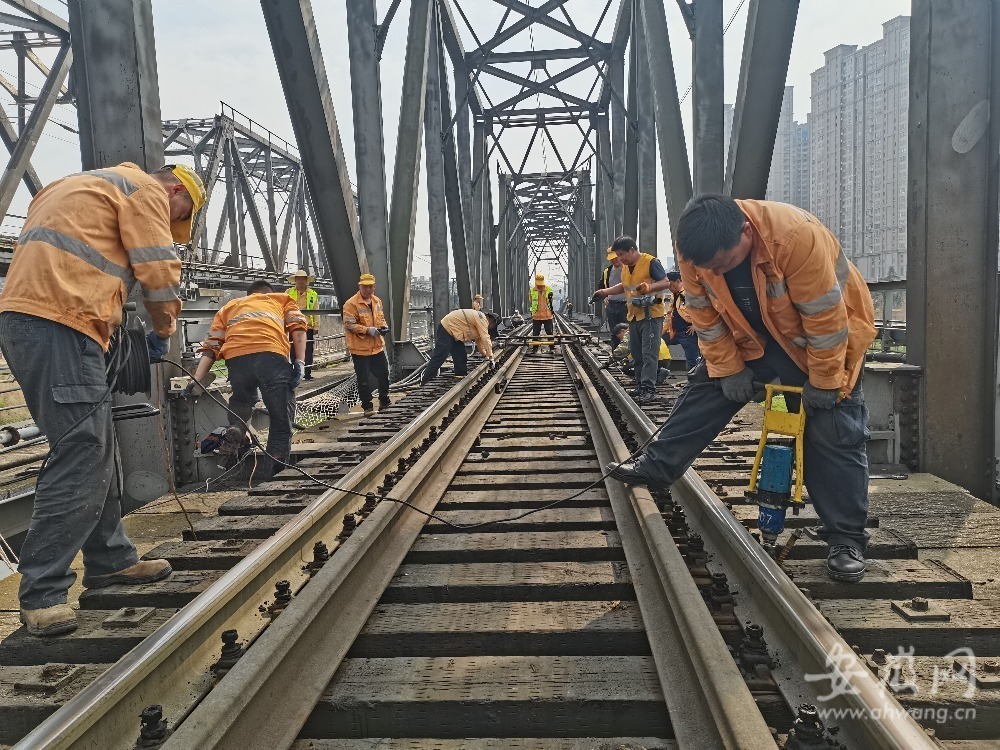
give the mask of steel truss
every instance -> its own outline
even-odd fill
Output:
[[[209,202],[196,218],[193,233],[192,260],[241,268],[259,267],[259,260],[267,271],[282,271],[300,267],[318,276],[327,276],[327,260],[321,236],[316,228],[311,198],[304,176],[301,160],[294,146],[223,102],[222,113],[211,119],[187,119],[163,122],[163,135],[166,160],[182,157],[192,161],[205,183]],[[247,218],[257,246],[248,244]],[[217,217],[213,227],[209,227],[209,216]]]

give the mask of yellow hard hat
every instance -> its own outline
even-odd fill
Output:
[[[193,209],[190,216],[186,219],[171,222],[171,232],[175,242],[186,244],[191,242],[192,223],[194,215],[205,205],[207,198],[206,190],[203,182],[199,175],[191,168],[185,165],[168,165],[171,172],[185,187],[193,203]]]
[[[607,251],[606,261],[613,261],[617,256],[617,254],[609,247]]]
[[[362,274],[359,280],[359,284],[364,285],[374,285],[376,282],[374,275],[369,273],[364,273],[366,274]]]
[[[545,282],[545,278],[544,274],[536,274],[535,277],[535,283],[538,284],[544,284]]]
[[[476,294],[474,298],[475,299],[479,300],[483,300],[484,298],[482,294]]]

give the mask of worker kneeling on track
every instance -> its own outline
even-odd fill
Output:
[[[216,313],[208,336],[199,349],[201,356],[195,375],[199,384],[204,381],[214,363],[220,358],[226,361],[232,393],[229,404],[230,427],[225,436],[226,444],[241,446],[260,392],[270,420],[265,456],[259,471],[264,478],[270,478],[289,462],[295,405],[294,391],[304,376],[307,320],[294,299],[285,293],[275,293],[266,281],[258,281],[251,284],[245,297],[233,299]],[[289,364],[289,333],[293,341],[295,363]]]
[[[630,344],[634,362],[638,370],[638,387],[629,393],[637,403],[642,404],[655,400],[655,390],[665,307],[663,296],[660,292],[668,287],[667,275],[660,261],[648,253],[640,253],[633,237],[621,236],[610,246],[622,262],[621,283],[614,286],[597,290],[593,296],[597,298],[625,293],[627,302],[627,317],[630,328]]]
[[[434,350],[424,369],[421,382],[426,383],[435,378],[446,359],[451,356],[456,376],[463,377],[468,374],[466,342],[474,342],[480,354],[490,362],[491,367],[495,366],[491,338],[496,336],[500,317],[497,313],[462,309],[448,312],[436,328]]]
[[[178,291],[182,268],[172,242],[190,242],[191,217],[205,203],[205,189],[198,175],[184,166],[169,166],[149,175],[132,163],[71,175],[44,188],[31,202],[0,299],[0,348],[23,393],[29,413],[49,441],[49,454],[37,478],[33,514],[20,556],[20,618],[31,635],[55,635],[76,629],[75,611],[67,604],[68,591],[76,577],[70,565],[82,549],[85,588],[155,582],[172,573],[167,560],[141,561],[122,524],[111,394],[105,356],[133,283],[139,282],[154,330],[147,336],[152,355],[165,357],[182,306]]]
[[[554,332],[554,320],[553,305],[554,293],[552,287],[547,285],[543,274],[535,274],[535,285],[529,290],[530,306],[530,311],[532,315],[532,336],[537,337],[544,328],[547,335],[552,336]],[[536,354],[539,345],[533,341],[529,346],[527,354]]]
[[[612,354],[612,363],[621,363],[625,373],[636,379],[636,374],[629,341],[629,327],[627,323],[618,323],[613,332],[613,338],[615,345]],[[661,384],[671,377],[670,369],[671,357],[667,344],[661,339],[658,364],[657,385]]]
[[[868,506],[867,413],[860,381],[866,350],[875,337],[873,302],[863,277],[847,258],[835,237],[810,213],[786,204],[707,194],[693,198],[678,221],[677,244],[687,304],[704,355],[656,439],[639,457],[608,467],[610,476],[625,483],[670,487],[746,403],[759,399],[758,383],[778,381],[785,385],[802,386],[806,411],[804,481],[822,524],[820,534],[829,546],[827,569],[832,579],[859,581],[867,570],[863,554],[868,538],[865,528]],[[798,403],[788,403],[789,412],[798,410]]]
[[[344,303],[342,312],[347,346],[353,361],[361,404],[366,414],[373,411],[371,375],[377,380],[380,409],[392,405],[389,397],[390,375],[385,348],[384,336],[388,331],[381,300],[374,294],[375,276],[366,272],[360,278],[357,293]]]

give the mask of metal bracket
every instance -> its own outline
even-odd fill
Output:
[[[118,610],[103,621],[102,627],[106,629],[112,629],[135,628],[149,619],[155,612],[157,608],[151,607],[126,607]]]
[[[920,597],[916,597],[910,600],[890,602],[891,609],[909,622],[950,622],[951,616],[949,612],[935,603]]]

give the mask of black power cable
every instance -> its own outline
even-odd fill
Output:
[[[287,463],[270,455],[247,423],[240,417],[230,410],[227,404],[206,389],[202,389],[208,396],[243,425],[251,439],[252,445],[257,448],[274,463],[294,470],[317,485],[359,497],[371,496],[405,506],[428,518],[436,520],[453,529],[467,531],[516,521],[575,499],[591,489],[600,485],[610,476],[610,472],[603,472],[599,479],[568,496],[551,502],[539,507],[511,517],[474,524],[458,524],[417,507],[408,501],[383,494],[361,492],[338,486],[314,476],[294,464]],[[663,425],[660,425],[625,461],[632,460],[655,439]],[[194,374],[179,364],[169,360],[158,360],[175,365],[194,380]]]

